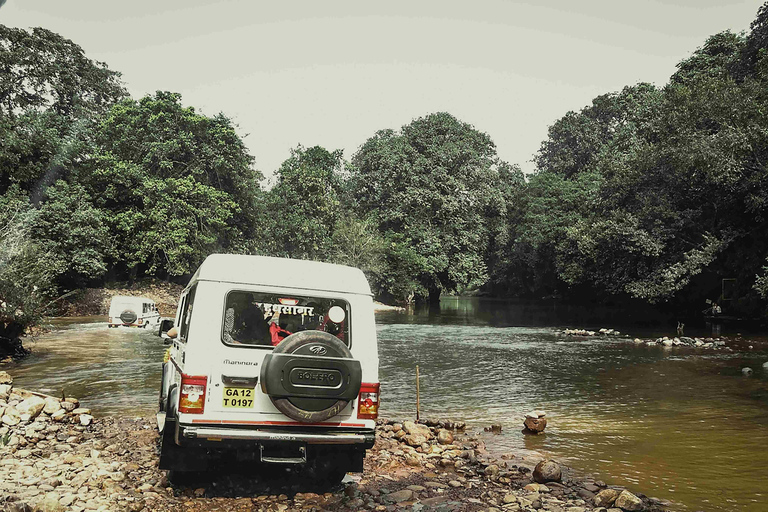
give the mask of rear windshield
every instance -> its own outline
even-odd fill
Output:
[[[292,333],[308,330],[318,330],[332,333],[349,347],[349,304],[344,300],[328,298],[286,295],[279,295],[240,291],[232,291],[227,294],[225,303],[222,336],[222,340],[225,344],[235,346],[244,345],[272,347],[277,345]]]

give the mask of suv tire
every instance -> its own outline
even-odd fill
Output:
[[[275,407],[288,417],[301,422],[310,423],[322,422],[339,414],[359,393],[362,377],[360,362],[354,359],[348,347],[335,336],[322,331],[308,330],[292,334],[286,338],[264,359],[260,378],[264,392],[268,394]],[[311,385],[294,383],[297,376],[309,372],[327,378],[324,384]],[[340,380],[336,386],[331,386],[336,380]]]

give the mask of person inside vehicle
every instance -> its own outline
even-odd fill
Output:
[[[278,321],[269,324],[269,330],[271,338],[271,345],[276,346],[285,339],[293,333],[287,329],[289,323],[289,317],[296,315],[280,314]]]
[[[231,301],[228,300],[228,307],[225,312],[224,327],[224,339],[226,343],[241,344],[268,344],[270,337],[269,326],[262,310],[256,303],[252,294],[233,293]]]

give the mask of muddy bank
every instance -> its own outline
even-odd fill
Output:
[[[112,283],[102,288],[87,288],[78,291],[60,303],[55,314],[59,316],[86,316],[107,315],[111,299],[115,295],[137,296],[146,297],[155,301],[162,316],[175,316],[178,298],[184,286],[156,279],[143,279],[132,283]]]
[[[197,474],[185,485],[171,485],[164,471],[158,470],[158,433],[153,418],[95,418],[74,398],[49,397],[13,387],[10,377],[3,374],[0,386],[0,510],[168,510],[367,510],[516,511],[529,512],[543,509],[554,512],[665,510],[659,501],[611,487],[602,482],[576,477],[571,470],[552,461],[536,470],[537,462],[509,455],[491,459],[482,442],[456,429],[459,424],[441,422],[430,425],[380,420],[374,448],[368,451],[363,474],[350,474],[344,483],[328,490],[317,487],[305,479],[270,469],[267,474],[241,468],[239,473]]]

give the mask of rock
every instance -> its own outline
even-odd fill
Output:
[[[66,416],[66,412],[64,409],[60,409],[51,415],[51,419],[55,421],[62,421]]]
[[[527,416],[524,422],[524,425],[527,430],[531,432],[538,433],[543,432],[545,429],[547,424],[547,420],[545,417],[535,418]]]
[[[502,432],[502,425],[499,423],[494,423],[489,426],[483,429],[487,432],[497,433],[497,434]]]
[[[485,467],[485,475],[492,479],[494,479],[498,477],[500,472],[499,466],[495,464],[491,464]]]
[[[406,464],[409,466],[416,467],[421,465],[421,461],[420,461],[419,457],[413,454],[409,454],[411,455],[406,455],[405,460]]]
[[[409,489],[404,489],[391,493],[385,496],[385,500],[394,503],[398,503],[410,500],[413,496],[413,491]]]
[[[454,440],[454,436],[450,431],[445,429],[441,429],[438,433],[437,437],[439,444],[443,445],[447,445],[452,444]]]
[[[538,483],[556,482],[561,480],[562,475],[560,465],[554,461],[548,460],[543,460],[535,466],[533,474],[534,481]]]
[[[626,490],[623,490],[615,500],[615,506],[620,508],[626,511],[640,511],[644,508],[642,500],[633,494]]]
[[[61,404],[59,400],[53,397],[49,397],[45,399],[45,404],[43,410],[44,414],[52,415],[59,410],[62,409]]]
[[[764,370],[768,370],[768,362],[764,362],[762,366]]]
[[[73,410],[70,412],[74,415],[87,414],[89,415],[92,411],[88,408],[77,408]]]
[[[18,410],[11,406],[5,408],[4,414],[2,417],[2,423],[6,425],[13,426],[17,425],[21,420],[21,416]]]
[[[12,378],[8,373],[4,371],[0,371],[0,384],[5,385],[10,385],[14,382]]]
[[[420,434],[411,434],[405,436],[405,441],[409,446],[416,447],[420,446],[423,444],[427,443],[428,439],[424,436]]]
[[[64,401],[59,403],[62,409],[68,412],[71,412],[75,410],[77,406],[73,402]]]
[[[81,414],[79,418],[80,423],[81,425],[86,426],[90,425],[94,417],[88,414]]]
[[[620,491],[616,489],[604,489],[597,494],[594,499],[594,504],[599,507],[609,507],[614,504],[615,500],[620,495]]]
[[[6,400],[10,394],[11,392],[12,386],[9,384],[0,384],[0,399]]]
[[[21,415],[29,415],[30,419],[35,417],[42,411],[45,406],[45,400],[37,396],[33,396],[24,400],[15,407]]]
[[[415,423],[411,421],[405,421],[403,424],[403,429],[407,434],[412,435],[420,435],[424,437],[429,440],[433,437],[432,433],[429,427],[425,425]]]
[[[741,371],[743,375],[747,376],[752,375],[753,371],[752,369],[748,367],[744,367]]]

